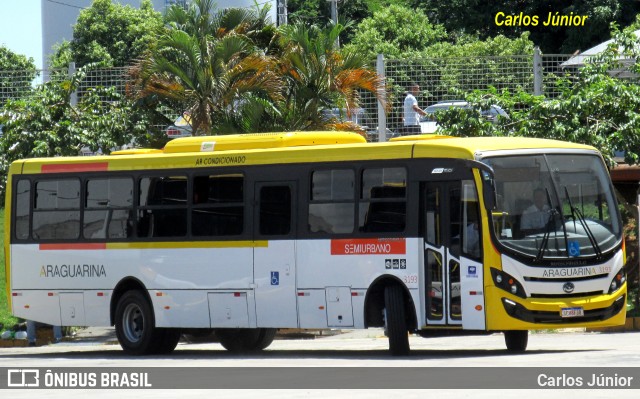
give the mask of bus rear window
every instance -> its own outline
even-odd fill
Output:
[[[31,192],[30,183],[28,180],[19,180],[16,186],[15,201],[16,212],[15,223],[15,238],[22,240],[27,240],[29,237],[29,223],[30,201],[30,196]]]

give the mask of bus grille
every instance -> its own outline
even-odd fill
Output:
[[[588,296],[602,295],[604,291],[593,291],[591,292],[574,293],[568,294],[535,294],[535,293],[530,295],[531,298],[540,298],[557,299],[568,298]]]
[[[621,295],[610,307],[584,311],[584,317],[562,318],[560,312],[538,311],[527,310],[525,307],[506,298],[502,298],[503,305],[507,313],[511,316],[515,318],[526,322],[540,324],[574,324],[607,320],[620,312],[626,303],[626,295]]]

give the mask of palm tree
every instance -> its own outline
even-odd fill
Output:
[[[326,119],[322,117],[322,110],[338,106],[346,109],[348,116],[359,104],[361,91],[370,92],[384,105],[384,80],[368,64],[363,55],[354,51],[341,51],[335,47],[336,39],[346,27],[339,24],[332,24],[323,29],[316,26],[307,26],[299,24],[285,25],[279,29],[279,41],[282,53],[279,63],[280,71],[287,83],[282,113],[290,130],[298,129],[309,130],[327,128],[328,124]]]
[[[132,81],[130,91],[136,98],[144,100],[154,98],[161,104],[189,113],[194,134],[209,134],[213,126],[226,129],[223,133],[240,129],[227,123],[240,108],[250,108],[249,104],[259,104],[253,109],[265,109],[281,99],[281,79],[275,72],[274,59],[261,53],[254,42],[266,25],[266,11],[231,8],[214,12],[215,3],[211,0],[194,0],[187,9],[173,5],[167,13],[168,28],[155,49],[143,59],[138,60],[130,70]]]

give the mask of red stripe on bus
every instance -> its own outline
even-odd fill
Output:
[[[385,239],[335,239],[331,240],[331,255],[386,255],[395,254],[397,255],[406,254],[406,240],[403,238],[389,238]]]
[[[86,163],[64,164],[50,164],[41,166],[41,173],[53,173],[76,172],[105,171],[109,170],[108,169],[108,162],[95,162],[91,163]]]
[[[39,244],[39,249],[42,250],[106,250],[106,243],[66,243],[64,244]]]

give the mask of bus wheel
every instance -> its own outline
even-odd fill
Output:
[[[141,355],[154,353],[160,340],[161,336],[155,328],[155,324],[153,312],[151,306],[145,296],[141,291],[134,290],[125,292],[118,302],[115,314],[115,327],[118,340],[121,346],[126,353],[137,355]]]
[[[528,330],[511,330],[509,331],[504,331],[505,341],[507,349],[512,352],[523,352],[526,350],[528,342]]]
[[[220,329],[216,330],[216,334],[222,346],[230,352],[241,353],[261,351],[270,345],[274,338],[276,330],[274,329],[240,329]]]
[[[273,341],[277,333],[277,329],[271,328],[262,328],[257,341],[253,350],[260,351],[266,349]]]
[[[155,354],[168,354],[172,352],[177,346],[181,337],[181,331],[178,329],[157,329],[157,337],[154,346],[154,348],[150,351]]]
[[[408,328],[405,313],[405,301],[402,288],[396,285],[390,285],[385,288],[385,307],[384,311],[385,327],[385,332],[389,339],[389,347],[390,351],[393,356],[404,356],[408,355],[410,351],[408,333]]]

